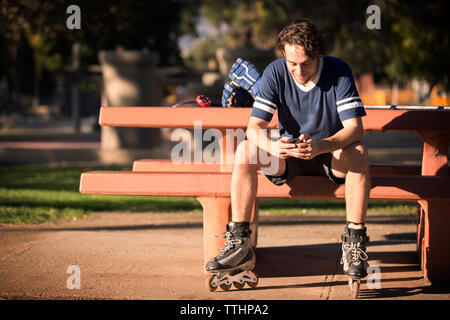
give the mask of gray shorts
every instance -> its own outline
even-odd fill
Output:
[[[310,160],[306,160],[293,157],[286,159],[286,169],[284,173],[280,176],[274,176],[266,175],[267,178],[273,183],[278,186],[283,185],[287,181],[298,176],[317,176],[319,175],[328,177],[330,180],[339,185],[345,185],[345,178],[339,178],[334,175],[331,169],[331,165],[332,153],[325,153],[317,156]]]

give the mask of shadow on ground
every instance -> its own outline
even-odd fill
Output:
[[[290,246],[266,247],[257,248],[257,261],[256,272],[260,278],[293,277],[325,276],[325,281],[310,283],[303,283],[291,285],[269,286],[258,286],[255,290],[294,288],[309,288],[343,286],[347,285],[347,280],[337,280],[335,275],[339,275],[339,279],[345,278],[340,264],[341,248],[341,243],[326,243],[322,244]],[[381,266],[381,273],[380,288],[370,289],[365,284],[368,278],[364,280],[361,286],[359,297],[365,299],[403,297],[408,297],[420,294],[445,294],[450,293],[450,286],[425,285],[417,287],[389,287],[394,283],[403,283],[423,280],[422,276],[410,277],[400,277],[400,273],[416,272],[420,271],[420,264],[416,251],[377,251],[377,246],[393,245],[400,243],[415,243],[415,233],[400,233],[386,236],[387,240],[371,242],[368,248],[369,261],[377,261]],[[389,277],[383,278],[383,274],[389,274]],[[399,277],[394,275],[399,272]]]

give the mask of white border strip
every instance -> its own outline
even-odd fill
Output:
[[[253,107],[267,112],[271,114],[275,114],[273,113],[277,110],[273,108],[261,103],[262,102],[255,101],[253,105]]]
[[[353,101],[355,102],[348,103],[337,107],[337,109],[338,113],[339,113],[346,110],[353,109],[360,107],[364,107],[364,104],[360,101]]]
[[[261,96],[257,96],[256,99],[256,101],[260,101],[269,105],[273,106],[275,108],[278,106],[274,103],[270,101],[260,97]]]
[[[337,106],[339,104],[341,104],[345,102],[349,102],[353,100],[361,100],[360,96],[357,96],[353,97],[347,98],[337,101],[336,102]]]

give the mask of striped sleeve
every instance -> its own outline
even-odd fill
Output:
[[[272,70],[267,70],[271,68],[269,68],[265,70],[262,77],[259,88],[258,93],[254,102],[252,111],[251,116],[270,122],[273,116],[277,109],[278,95],[278,89],[275,84],[275,81],[273,81]]]
[[[270,122],[275,112],[277,107],[276,104],[270,101],[263,98],[262,98],[258,95],[255,100],[254,104],[253,105],[252,116],[262,119],[266,121]]]
[[[359,96],[353,96],[355,97],[346,98],[339,100],[336,102],[337,106],[337,110],[341,121],[347,120],[347,119],[365,116],[366,114],[364,107],[364,105]]]
[[[344,71],[342,73],[339,79],[337,88],[336,89],[336,101],[337,111],[341,121],[353,118],[361,117],[366,115],[363,102],[362,101],[357,90],[351,69],[348,65],[345,65]]]

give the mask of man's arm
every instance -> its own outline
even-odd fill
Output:
[[[334,135],[327,138],[317,141],[318,147],[318,154],[336,151],[337,150],[342,149],[356,142],[362,142],[364,133],[364,131],[361,116],[356,118],[351,118],[343,121],[342,123],[344,128],[339,131]]]
[[[256,117],[251,116],[247,128],[247,136],[248,140],[261,149],[269,153],[282,159],[285,159],[289,157],[287,153],[289,148],[293,146],[293,145],[285,143],[280,143],[280,140],[272,141],[268,135],[267,129],[269,122]],[[287,140],[282,138],[281,140]]]
[[[326,153],[345,148],[353,143],[362,141],[364,132],[361,116],[356,118],[352,118],[342,121],[343,128],[334,135],[320,140],[314,140],[307,134],[301,134],[299,138],[301,142],[295,144],[293,148],[288,149],[288,155],[291,156],[303,159],[311,159],[320,154]]]
[[[247,136],[248,140],[254,144],[267,152],[270,152],[272,143],[271,139],[267,136],[267,129],[269,122],[259,118],[251,116],[247,128]]]

